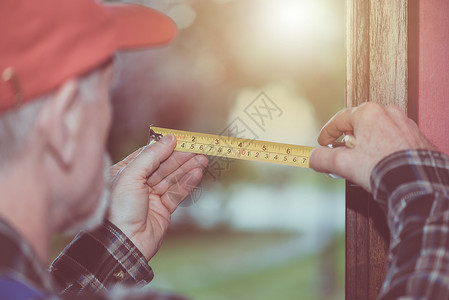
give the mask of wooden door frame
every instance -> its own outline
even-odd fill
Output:
[[[419,0],[346,0],[346,58],[346,107],[353,107],[368,101],[372,101],[387,105],[396,104],[406,111],[409,116],[417,122],[418,102],[418,11]],[[380,291],[385,275],[387,254],[390,237],[384,214],[381,210],[373,201],[371,195],[359,187],[347,182],[346,187],[346,284],[345,292],[347,300],[364,299],[375,299]]]

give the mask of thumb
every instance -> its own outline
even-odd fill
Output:
[[[336,155],[339,149],[333,149],[324,147],[322,148],[317,148],[313,149],[310,155],[309,162],[311,168],[317,172],[324,173],[332,173],[338,175],[340,175],[337,169],[336,161],[337,161]]]
[[[141,176],[146,180],[151,174],[155,172],[161,163],[171,156],[174,150],[176,143],[176,138],[171,134],[165,136],[157,142],[147,146],[143,148],[141,152],[130,162],[124,172],[129,173],[134,175],[132,176]]]

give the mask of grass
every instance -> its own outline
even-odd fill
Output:
[[[168,235],[161,250],[150,262],[155,272],[155,278],[150,285],[155,289],[174,292],[199,300],[240,299],[281,299],[322,299],[331,300],[344,299],[344,236],[339,236],[327,247],[318,253],[312,253],[304,255],[286,255],[282,252],[287,249],[279,245],[288,245],[299,236],[285,233],[245,233],[223,232],[196,232],[195,234],[177,235]]]

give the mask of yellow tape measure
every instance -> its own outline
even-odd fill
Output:
[[[178,141],[174,151],[186,152],[237,159],[266,162],[301,167],[309,168],[309,157],[313,147],[295,145],[271,142],[247,139],[228,136],[224,136],[184,131],[155,127],[150,127],[150,141],[159,140],[162,136],[170,134],[174,135]]]

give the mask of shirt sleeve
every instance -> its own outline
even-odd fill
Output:
[[[50,271],[54,279],[57,284],[61,294],[95,294],[99,292],[104,292],[117,284],[141,287],[149,283],[153,278],[153,272],[142,253],[136,247],[126,236],[123,232],[107,220],[102,226],[95,230],[90,232],[81,232],[75,238],[63,251],[51,265]]]
[[[388,272],[378,299],[449,299],[449,157],[438,152],[426,150],[409,150],[395,153],[389,156],[376,165],[371,176],[371,184],[374,198],[386,209],[388,223],[391,233],[391,240],[388,261]]]

